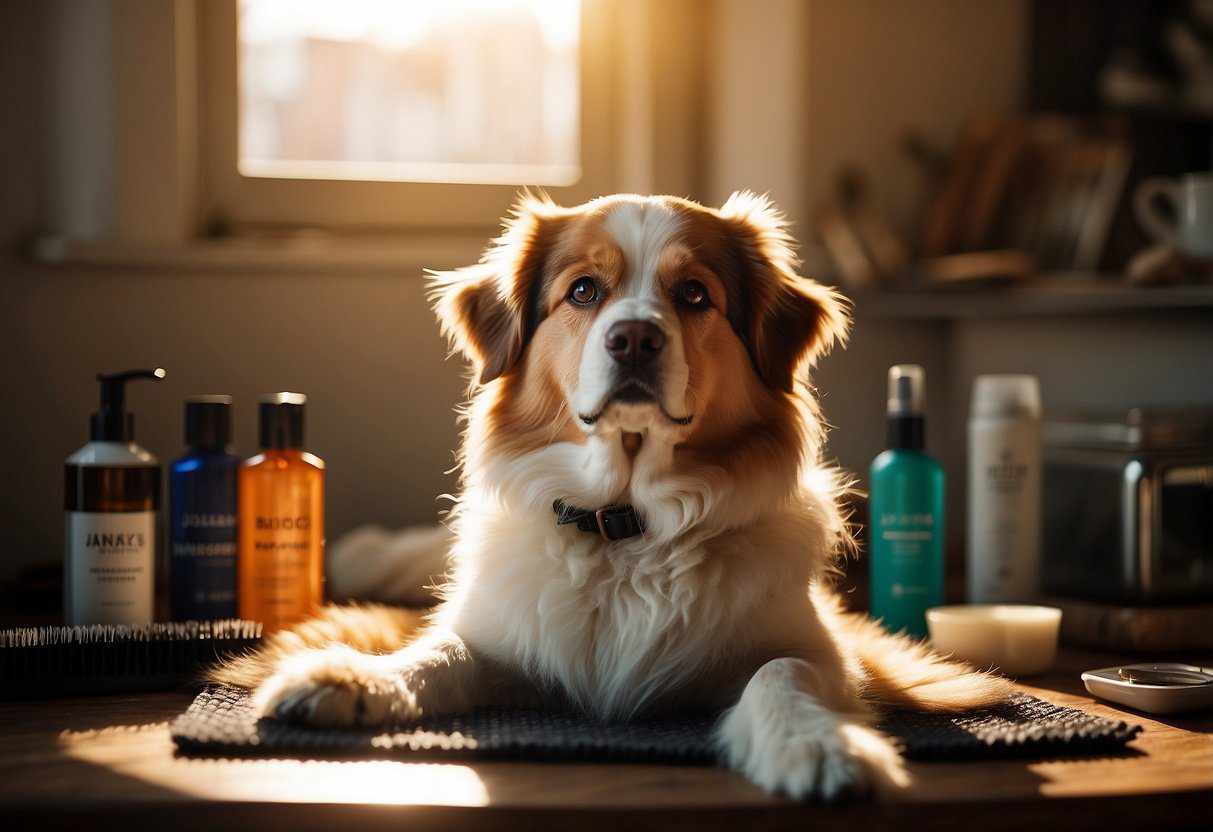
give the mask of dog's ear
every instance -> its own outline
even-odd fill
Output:
[[[800,277],[796,272],[799,262],[783,215],[767,198],[747,191],[734,193],[719,211],[734,247],[734,264],[739,274],[738,309],[729,310],[733,325],[747,345],[759,376],[770,388],[793,391],[797,372],[806,364],[810,366],[836,343],[846,338],[849,323],[848,302],[843,296],[810,279]]]
[[[505,220],[503,234],[495,240],[476,265],[448,272],[430,272],[429,297],[442,328],[455,350],[461,351],[475,367],[479,384],[485,384],[503,375],[516,365],[539,322],[538,293],[541,287],[546,256],[564,223],[565,211],[543,197],[525,193],[520,196],[510,217]]]

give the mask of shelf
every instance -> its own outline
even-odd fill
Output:
[[[423,267],[449,268],[475,262],[491,233],[474,234],[383,237],[344,237],[326,234],[206,239],[161,244],[120,241],[91,242],[55,237],[36,238],[27,248],[31,260],[44,265],[167,270],[182,272],[280,272],[322,274],[379,273],[419,276]]]
[[[855,317],[875,319],[931,319],[946,320],[971,318],[1071,316],[1143,311],[1196,311],[1213,314],[1213,284],[1139,287],[1067,275],[1054,278],[1045,277],[1036,279],[1029,284],[991,288],[916,290],[895,290],[852,294]]]

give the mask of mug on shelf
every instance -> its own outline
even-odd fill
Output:
[[[1138,186],[1134,196],[1134,207],[1137,219],[1147,234],[1157,241],[1169,244],[1188,256],[1204,259],[1213,259],[1213,173],[1191,173],[1176,178],[1152,177],[1145,180]],[[1171,204],[1170,215],[1160,211],[1158,203],[1164,200]]]

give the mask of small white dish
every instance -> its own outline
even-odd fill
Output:
[[[1213,681],[1193,684],[1145,684],[1123,678],[1122,670],[1176,671],[1213,677],[1213,669],[1178,663],[1163,662],[1122,665],[1083,672],[1081,677],[1088,692],[1095,696],[1143,711],[1161,714],[1175,713],[1213,708]]]
[[[1062,610],[1054,607],[1006,604],[1002,605],[952,605],[929,608],[926,613],[931,642],[938,650],[969,662],[982,669],[997,670],[1008,676],[1030,676],[1046,672],[1055,661]]]

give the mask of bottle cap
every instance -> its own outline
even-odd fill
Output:
[[[971,416],[996,418],[1020,416],[1039,419],[1041,412],[1041,397],[1038,380],[1035,376],[1023,374],[979,375],[974,382],[971,405]]]
[[[260,444],[262,448],[277,449],[295,449],[302,448],[304,443],[304,407],[307,401],[306,395],[298,393],[282,392],[259,396],[259,428]]]
[[[128,381],[139,379],[161,380],[167,375],[163,367],[152,370],[136,370],[107,375],[98,373],[95,378],[101,383],[100,396],[100,409],[91,415],[90,428],[90,436],[93,441],[110,441],[129,442],[134,440],[134,416],[125,409],[125,386]]]
[[[231,396],[223,395],[196,395],[187,397],[185,401],[185,444],[196,447],[219,448],[227,446],[231,441],[231,427],[232,423],[231,410],[233,400]]]
[[[924,416],[925,386],[925,373],[920,365],[911,364],[893,365],[888,372],[888,387],[887,416]]]
[[[892,366],[888,372],[887,427],[888,448],[921,450],[924,446],[925,418],[925,374],[922,366],[910,364]]]

